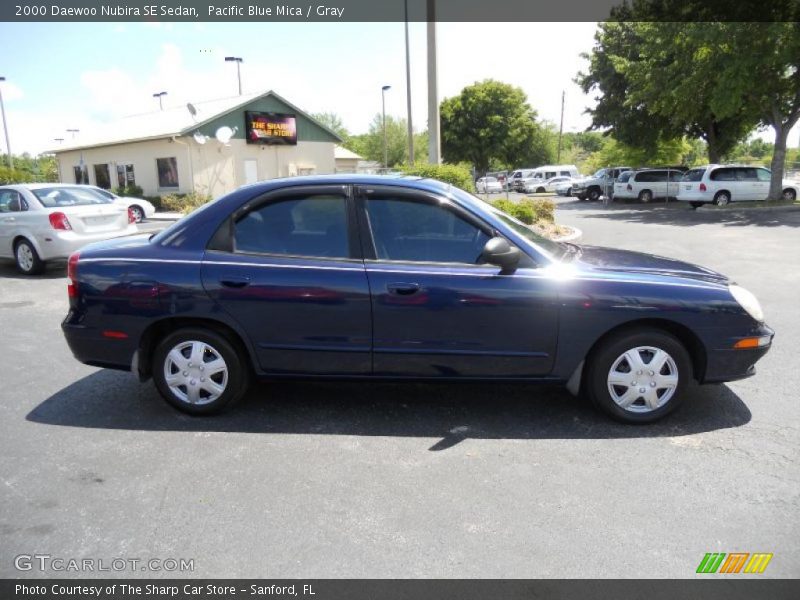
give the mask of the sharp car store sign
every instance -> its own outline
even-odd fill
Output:
[[[245,114],[247,143],[258,144],[289,145],[297,145],[296,115],[292,114],[246,111]]]

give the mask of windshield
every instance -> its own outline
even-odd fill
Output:
[[[40,188],[31,190],[44,207],[49,208],[92,205],[111,204],[111,200],[105,197],[96,191],[89,188],[73,187],[52,187],[48,188]]]
[[[105,190],[101,188],[91,188],[92,190],[93,191],[113,201],[117,198],[116,197],[113,193],[107,190]]]
[[[604,177],[605,173],[605,169],[601,169],[594,173],[593,178],[599,178]]]

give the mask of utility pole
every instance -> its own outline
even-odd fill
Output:
[[[384,85],[382,88],[382,114],[383,136],[384,162],[384,168],[388,170],[388,150],[387,137],[386,122],[385,99],[385,92],[392,87],[388,85]]]
[[[223,59],[227,62],[235,62],[237,66],[238,91],[238,93],[241,97],[242,93],[242,84],[241,77],[240,66],[243,61],[242,57],[227,56]]]
[[[0,86],[0,112],[2,115],[4,130],[6,145],[8,156],[8,164],[10,169],[13,169],[13,159],[10,146],[7,122],[2,95],[2,86]],[[0,82],[3,82],[7,79],[3,76],[0,76]]]
[[[565,91],[562,90],[562,94],[561,113],[559,134],[558,143],[557,161],[560,165],[561,159],[562,140],[563,130],[564,113],[565,99]]]
[[[158,98],[160,111],[163,111],[163,105],[162,100],[163,96],[167,95],[167,91],[162,91],[160,92],[152,94],[154,98]]]
[[[407,117],[408,139],[408,159],[409,165],[413,166],[415,161],[414,152],[414,137],[412,119],[411,81],[410,60],[409,37],[408,0],[404,0],[405,16],[405,43],[406,65],[407,101]]]
[[[438,96],[436,30],[435,0],[427,0],[427,51],[428,97],[429,164],[441,164],[440,124],[440,120]]]

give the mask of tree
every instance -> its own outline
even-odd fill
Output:
[[[440,107],[442,152],[448,162],[467,162],[473,165],[479,174],[489,170],[490,166],[516,167],[522,164],[540,164],[552,161],[554,156],[552,137],[536,120],[537,113],[528,104],[526,94],[519,88],[493,80],[486,80],[464,88],[458,96],[443,100]]]
[[[311,116],[338,135],[344,141],[351,137],[340,116],[332,112],[323,112],[319,113],[315,113]]]
[[[381,113],[377,113],[371,122],[368,133],[349,137],[349,141],[345,146],[368,160],[384,164],[384,154],[383,117]],[[386,115],[386,131],[388,167],[395,167],[407,163],[408,158],[407,123],[405,119],[392,117],[391,115]]]
[[[596,106],[588,111],[592,116],[594,128],[610,128],[609,133],[623,143],[652,151],[665,141],[683,137],[701,138],[706,142],[710,162],[717,162],[753,129],[759,119],[751,109],[730,110],[720,113],[713,104],[714,87],[709,85],[709,77],[714,80],[714,50],[695,33],[707,27],[707,23],[635,22],[608,22],[600,25],[595,36],[596,44],[589,58],[589,71],[579,74],[576,80],[587,95],[596,91]],[[628,16],[634,19],[652,19],[654,15],[648,3],[638,3],[638,12]],[[698,64],[707,64],[701,71]]]

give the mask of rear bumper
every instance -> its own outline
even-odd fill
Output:
[[[702,383],[718,383],[739,380],[753,376],[756,372],[755,364],[770,350],[774,331],[762,323],[753,331],[742,337],[758,337],[767,336],[771,339],[768,344],[757,348],[739,349],[731,348],[738,338],[731,338],[728,346],[708,351],[705,373]]]
[[[71,323],[72,311],[62,323],[62,330],[68,345],[74,357],[80,362],[93,366],[123,370],[130,370],[136,348],[135,342],[130,339],[119,339],[105,337],[101,331],[81,324]]]
[[[44,260],[61,259],[66,259],[74,252],[91,243],[124,236],[139,234],[136,225],[129,225],[125,230],[90,234],[79,234],[73,231],[54,231],[38,239],[40,257]]]

